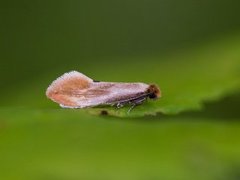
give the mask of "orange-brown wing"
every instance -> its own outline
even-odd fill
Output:
[[[81,108],[91,106],[95,106],[102,103],[103,102],[96,101],[92,101],[98,97],[102,97],[102,96],[107,94],[108,92],[108,85],[103,86],[100,88],[96,86],[93,86],[93,80],[82,74],[78,72],[74,71],[73,71],[69,73],[66,73],[60,77],[55,80],[48,88],[46,92],[47,97],[54,101],[55,102],[59,103],[62,107],[77,108]]]
[[[67,73],[62,76],[53,82],[48,88],[46,93],[47,97],[54,101],[58,103],[63,107],[72,108],[78,108],[91,107],[103,104],[112,104],[121,101],[130,99],[136,97],[143,94],[147,89],[149,85],[142,83],[120,83],[98,82],[93,82],[93,80],[82,74],[78,72],[74,71],[73,72]]]

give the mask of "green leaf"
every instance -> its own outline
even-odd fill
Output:
[[[114,117],[98,116],[92,116],[82,112],[82,111],[62,109],[58,110],[42,110],[18,108],[2,108],[0,111],[1,116],[0,121],[0,179],[18,179],[22,180],[35,179],[57,180],[94,179],[124,179],[128,180],[169,179],[182,179],[186,180],[199,179],[233,179],[239,176],[240,148],[239,140],[240,132],[239,116],[231,121],[227,117],[224,121],[217,119],[204,117],[200,118],[182,117],[154,117],[130,119],[128,118],[122,119]]]

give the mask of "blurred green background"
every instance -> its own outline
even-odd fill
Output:
[[[108,0],[96,1],[67,0],[33,1],[28,0],[16,1],[0,1],[0,72],[1,90],[0,99],[0,179],[47,179],[51,180],[100,179],[108,180],[113,179],[147,180],[168,179],[199,179],[236,180],[240,178],[240,117],[239,113],[240,101],[240,0],[181,0]],[[71,70],[77,70],[97,80],[157,83],[163,91],[163,98],[156,102],[148,102],[134,110],[129,117],[126,113],[127,108],[118,111],[112,108],[107,109],[112,116],[99,116],[97,111],[74,110],[62,109],[45,97],[45,90],[56,77]]]

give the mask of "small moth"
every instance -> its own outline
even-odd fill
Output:
[[[145,100],[150,99],[158,99],[161,95],[160,90],[155,84],[135,83],[107,82],[95,81],[81,73],[76,71],[72,71],[64,74],[58,78],[47,88],[46,92],[46,96],[53,101],[60,104],[61,107],[68,108],[82,108],[93,107],[103,105],[111,105],[120,108],[126,105],[131,105],[129,112],[136,106],[142,104]]]

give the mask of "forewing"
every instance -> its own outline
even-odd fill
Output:
[[[66,73],[60,77],[55,80],[48,88],[46,92],[47,97],[54,101],[58,103],[62,106],[75,108],[76,107],[84,107],[85,101],[91,96],[90,91],[88,94],[87,92],[93,81],[89,78],[81,73],[75,71],[71,71],[73,72]]]
[[[48,88],[46,93],[47,97],[54,101],[58,103],[63,107],[72,108],[78,108],[91,107],[106,104],[112,104],[123,101],[126,101],[144,94],[148,86],[147,84],[141,83],[120,83],[98,82],[93,82],[93,80],[82,74],[75,71],[67,73],[62,76],[53,82]]]
[[[101,89],[105,90],[105,92],[93,99],[91,99],[91,102],[94,104],[98,102],[102,102],[99,104],[117,104],[115,103],[130,101],[144,95],[146,95],[146,91],[149,85],[142,83],[113,83],[105,82],[101,82],[99,83],[93,83],[93,87],[97,87],[94,89]]]

